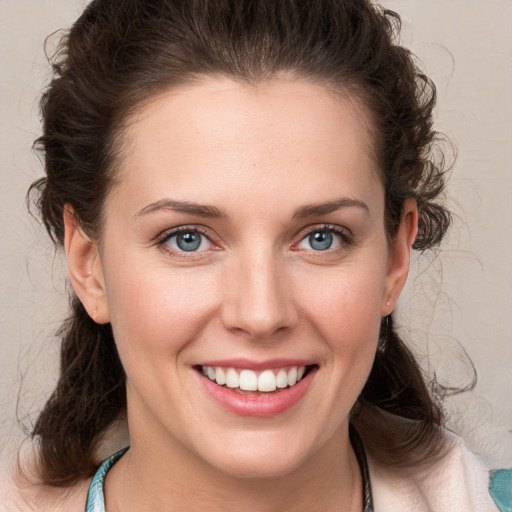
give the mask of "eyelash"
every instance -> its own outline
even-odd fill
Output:
[[[170,239],[182,233],[196,233],[206,238],[210,244],[214,247],[213,250],[218,250],[219,246],[213,241],[214,236],[211,231],[200,226],[181,226],[165,232],[158,236],[155,243],[162,251],[176,258],[187,260],[193,259],[199,255],[203,255],[213,249],[202,251],[177,251],[171,248],[168,244]],[[308,252],[315,254],[315,257],[321,258],[334,253],[339,253],[344,251],[355,243],[351,234],[347,229],[336,225],[328,224],[321,224],[305,228],[298,234],[299,240],[292,245],[292,250],[299,252],[297,246],[308,237],[317,232],[327,232],[333,234],[339,238],[342,247],[331,249],[327,249],[323,251],[310,249]]]
[[[312,249],[308,252],[315,254],[315,257],[320,258],[342,252],[355,244],[353,237],[349,230],[333,224],[320,224],[322,225],[309,226],[301,231],[298,235],[299,241],[292,246],[292,250],[314,233],[325,232],[332,234],[338,237],[341,245],[339,248],[331,249],[327,249],[323,251],[319,250],[316,251]]]
[[[206,238],[213,247],[218,249],[218,246],[213,241],[213,236],[210,230],[208,230],[200,226],[181,226],[165,232],[157,237],[155,244],[157,246],[164,252],[175,258],[179,258],[186,260],[194,259],[208,251],[192,251],[188,252],[184,251],[178,251],[171,248],[168,244],[170,239],[182,233],[196,233]]]

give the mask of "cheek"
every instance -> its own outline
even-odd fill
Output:
[[[132,352],[134,357],[144,351],[148,356],[152,351],[157,354],[176,355],[196,335],[211,315],[215,300],[208,291],[213,289],[199,272],[174,274],[167,269],[145,269],[140,272],[125,273],[120,266],[109,275],[107,283],[108,299],[111,316],[111,322],[119,352],[123,359]]]
[[[372,366],[380,329],[380,307],[385,275],[381,267],[376,266],[373,271],[370,265],[358,272],[341,271],[325,276],[320,275],[314,280],[315,286],[304,287],[301,292],[302,296],[303,312],[323,340],[327,350],[329,363],[350,390],[349,394],[358,395],[367,378]]]
[[[385,276],[383,270],[377,266],[373,271],[369,264],[366,268],[363,264],[361,271],[356,272],[349,268],[337,271],[323,273],[319,272],[300,287],[301,303],[305,312],[308,311],[310,316],[319,328],[326,329],[331,332],[337,331],[351,337],[359,338],[361,333],[380,321],[380,309],[384,285]]]

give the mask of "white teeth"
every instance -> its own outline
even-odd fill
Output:
[[[297,382],[297,369],[296,367],[292,367],[288,373],[288,385],[291,386],[295,385]]]
[[[276,386],[279,388],[286,388],[288,385],[288,376],[285,370],[281,369],[278,373],[276,377]]]
[[[218,385],[224,385],[226,382],[226,376],[224,371],[221,367],[217,367],[215,370],[215,379]]]
[[[211,380],[221,386],[225,386],[232,389],[237,388],[246,391],[273,392],[276,388],[283,389],[289,386],[293,386],[303,378],[306,370],[305,366],[276,369],[268,369],[263,371],[258,375],[255,371],[247,369],[238,370],[234,368],[229,368],[202,366],[200,371]]]
[[[258,391],[263,392],[273,392],[276,388],[276,377],[272,370],[266,370],[262,372],[258,378]]]
[[[229,368],[226,373],[226,386],[230,388],[238,388],[240,385],[240,381],[238,372],[233,368]]]
[[[240,373],[240,389],[247,391],[254,391],[258,390],[258,378],[255,372],[251,370],[244,369]]]

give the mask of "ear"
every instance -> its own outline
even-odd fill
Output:
[[[74,290],[90,317],[96,322],[100,324],[108,323],[110,321],[105,284],[101,260],[97,243],[92,241],[82,230],[77,220],[73,208],[66,203],[63,216],[65,233],[64,240],[64,246],[70,280]]]
[[[381,317],[389,315],[395,307],[401,292],[405,284],[409,270],[411,249],[418,231],[418,213],[415,199],[407,199],[404,204],[401,220],[396,234],[389,244],[389,248],[388,267],[382,299],[381,308]]]

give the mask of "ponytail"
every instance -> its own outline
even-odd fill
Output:
[[[110,324],[104,325],[97,324],[91,319],[78,299],[73,295],[71,303],[71,315],[58,333],[62,340],[60,367],[60,374],[56,388],[41,412],[31,435],[38,440],[38,468],[42,481],[56,486],[67,485],[79,478],[93,475],[99,463],[94,460],[94,452],[107,428],[122,416],[126,409],[125,377],[114,341]]]
[[[434,381],[431,385],[432,391],[427,385],[422,370],[411,352],[393,329],[393,320],[390,314],[383,319],[379,343],[371,373],[352,412],[351,420],[363,438],[366,446],[374,457],[392,466],[401,466],[435,459],[443,454],[444,437],[441,427],[444,423],[444,416],[441,406],[434,400],[433,396],[443,397],[444,389]]]

